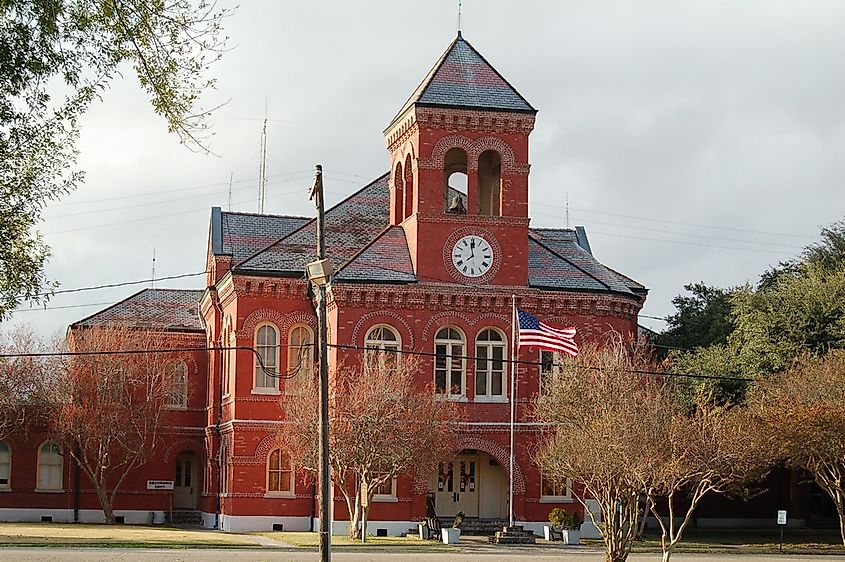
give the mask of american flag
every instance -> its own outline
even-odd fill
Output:
[[[543,349],[565,353],[571,356],[576,356],[578,352],[578,347],[574,340],[577,331],[574,327],[562,328],[557,328],[541,322],[537,317],[521,310],[518,310],[519,329],[518,334],[519,347],[538,347]]]

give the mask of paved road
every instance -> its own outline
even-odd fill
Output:
[[[87,562],[148,562],[152,560],[156,562],[300,562],[317,562],[319,557],[316,552],[308,553],[272,550],[196,549],[181,550],[163,549],[74,549],[45,547],[39,548],[10,548],[0,548],[0,561]],[[446,559],[450,562],[524,562],[526,558],[541,562],[555,560],[567,562],[603,562],[603,553],[592,549],[542,549],[530,548],[487,549],[454,553],[398,553],[394,552],[362,553],[332,552],[332,560],[338,562],[393,562],[433,562]],[[827,559],[842,560],[843,557],[755,555],[689,555],[679,554],[672,557],[672,561],[683,562],[820,562]],[[660,561],[660,554],[635,554],[628,558],[630,562]]]

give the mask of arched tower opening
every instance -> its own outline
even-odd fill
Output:
[[[404,186],[405,198],[403,219],[407,218],[413,214],[414,199],[415,195],[414,188],[414,182],[412,162],[411,154],[410,153],[406,155],[404,167]]]
[[[498,152],[491,150],[486,150],[479,156],[478,169],[478,214],[482,215],[497,216],[501,216],[501,158]]]
[[[459,148],[453,148],[446,152],[444,163],[444,208],[445,212],[455,214],[465,214],[467,210],[468,161],[466,152]]]
[[[393,176],[393,185],[391,201],[391,223],[395,225],[401,223],[405,219],[404,210],[404,178],[403,174],[402,163],[400,162],[396,164]]]

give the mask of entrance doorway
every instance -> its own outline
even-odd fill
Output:
[[[449,463],[441,463],[430,484],[435,491],[435,509],[438,516],[452,517],[463,510],[465,518],[500,519],[507,516],[507,480],[504,470],[494,458],[485,453],[472,450],[464,450]]]
[[[174,509],[197,509],[198,487],[197,477],[198,473],[198,464],[197,455],[191,452],[183,452],[176,457],[175,466],[173,505]]]

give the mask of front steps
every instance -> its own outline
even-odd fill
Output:
[[[492,536],[495,532],[500,530],[507,525],[508,521],[503,519],[489,519],[465,518],[461,526],[461,535]],[[447,528],[452,527],[455,518],[440,517],[438,518],[441,528]]]
[[[497,531],[494,536],[489,537],[489,542],[495,544],[505,544],[509,545],[520,544],[535,544],[535,537],[532,532],[524,530],[523,526],[512,526],[514,527],[503,526],[501,530]]]
[[[165,521],[167,525],[197,527],[201,527],[203,522],[202,515],[199,510],[179,509],[175,509],[171,512],[165,512]]]

